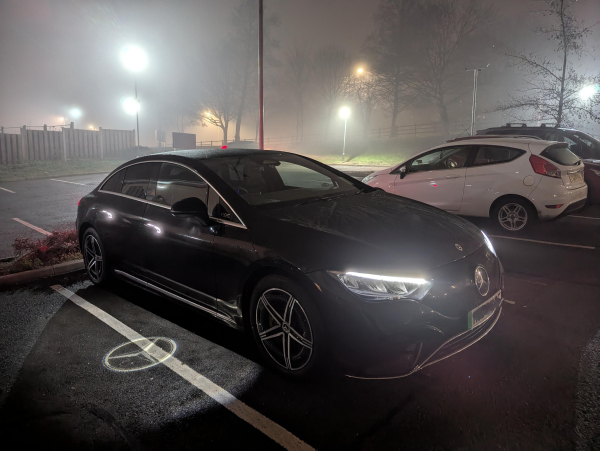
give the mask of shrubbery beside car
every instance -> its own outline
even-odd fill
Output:
[[[579,158],[569,150],[566,143],[556,143],[528,137],[488,137],[478,136],[453,140],[417,155],[393,167],[376,172],[366,177],[363,182],[391,193],[417,200],[459,215],[470,216],[490,217],[507,230],[512,232],[521,230],[537,218],[548,219],[583,208],[587,198],[587,186],[584,181],[584,166]]]
[[[183,304],[190,305],[229,326],[251,334],[264,358],[276,369],[287,375],[304,376],[333,369],[358,378],[387,378],[407,375],[468,347],[489,332],[501,314],[503,269],[488,238],[471,223],[435,208],[377,190],[327,166],[301,156],[283,152],[229,149],[210,151],[179,151],[142,157],[120,166],[79,203],[77,225],[88,274],[94,283],[104,283],[112,274]]]

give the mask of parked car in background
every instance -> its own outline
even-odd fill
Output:
[[[381,188],[388,192],[417,200],[459,215],[490,217],[506,230],[515,232],[526,227],[536,218],[549,219],[578,210],[584,206],[587,196],[587,187],[583,178],[584,167],[580,159],[568,149],[567,144],[551,142],[531,137],[493,137],[476,136],[456,139],[421,153],[393,167],[376,172],[362,180],[369,185]]]
[[[567,143],[569,150],[582,159],[585,167],[584,176],[585,181],[588,186],[588,198],[590,202],[596,204],[600,203],[600,140],[584,132],[572,129],[561,128],[549,126],[543,124],[539,126],[528,126],[525,124],[509,124],[499,127],[494,127],[477,131],[477,135],[522,135],[535,136],[545,140],[563,142]]]

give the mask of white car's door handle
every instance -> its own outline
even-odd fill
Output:
[[[448,176],[444,177],[447,179],[451,179],[458,178],[461,176],[457,175],[450,175],[452,176]]]

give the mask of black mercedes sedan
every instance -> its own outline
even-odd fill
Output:
[[[77,228],[89,278],[97,284],[116,276],[177,302],[188,304],[231,327],[251,334],[266,362],[285,375],[301,377],[333,371],[352,377],[372,379],[403,377],[461,351],[489,333],[501,315],[503,270],[492,244],[483,232],[467,221],[433,207],[372,188],[332,168],[304,156],[284,152],[241,149],[171,151],[138,158],[120,166],[78,204]]]

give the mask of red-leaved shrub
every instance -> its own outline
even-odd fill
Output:
[[[12,263],[10,267],[10,272],[17,272],[51,265],[71,260],[82,258],[79,247],[77,232],[75,229],[64,231],[56,231],[47,236],[43,240],[28,238],[16,238],[12,246],[15,252],[16,259]]]

